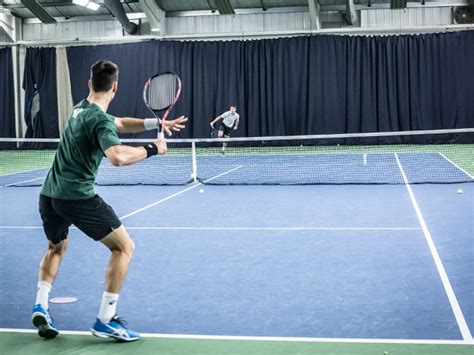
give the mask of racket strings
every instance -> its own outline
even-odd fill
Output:
[[[163,110],[167,108],[172,105],[176,97],[178,89],[178,85],[177,80],[174,74],[164,74],[156,77],[151,80],[148,89],[147,97],[148,103],[151,109],[156,110]]]

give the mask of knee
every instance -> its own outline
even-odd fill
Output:
[[[48,245],[48,252],[52,255],[58,256],[62,257],[65,253],[67,249],[68,246],[67,239],[64,240],[59,243],[55,244],[54,244],[50,242]]]
[[[131,255],[130,256],[130,257],[133,256],[133,255],[135,251],[135,245],[134,241],[130,239],[129,245],[127,249],[127,254]]]
[[[127,241],[114,250],[112,251],[114,252],[118,252],[126,256],[131,259],[134,253],[135,249],[135,244],[132,239],[128,239]]]

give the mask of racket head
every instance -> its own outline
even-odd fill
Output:
[[[152,76],[145,84],[143,94],[144,101],[146,105],[155,115],[160,111],[166,110],[170,108],[175,104],[179,97],[181,92],[181,80],[174,72],[164,72]]]
[[[143,95],[144,101],[146,105],[153,113],[157,119],[161,120],[158,135],[159,140],[164,138],[163,123],[166,119],[171,109],[178,99],[181,92],[181,81],[179,76],[172,72],[164,72],[155,75],[148,79],[144,86]],[[158,112],[166,110],[160,119]]]

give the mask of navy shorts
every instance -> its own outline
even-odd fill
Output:
[[[231,131],[232,133],[233,128],[229,127],[222,123],[219,127],[218,131],[222,131],[224,136],[230,136]]]
[[[39,205],[39,209],[43,224],[43,228],[48,240],[56,244],[67,238],[69,226],[74,225],[91,238],[97,241],[108,235],[113,229],[117,229],[122,224],[112,208],[98,194],[89,199],[73,200],[62,200],[40,195]]]

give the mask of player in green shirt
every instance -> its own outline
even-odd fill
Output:
[[[106,245],[112,253],[107,269],[105,289],[97,319],[91,330],[94,335],[101,337],[110,337],[123,341],[133,341],[139,339],[138,333],[124,327],[123,323],[116,315],[116,305],[134,250],[134,244],[125,228],[111,207],[94,192],[94,183],[98,169],[104,155],[115,166],[129,165],[158,154],[163,156],[167,151],[166,140],[160,139],[151,144],[138,147],[122,145],[117,133],[126,132],[137,132],[158,127],[158,119],[117,118],[105,113],[117,90],[118,76],[118,67],[110,61],[100,60],[91,66],[91,77],[89,81],[90,92],[88,97],[77,104],[70,115],[53,163],[41,190],[39,208],[45,234],[48,240],[48,249],[40,264],[37,298],[32,313],[32,321],[41,337],[52,338],[60,334],[48,312],[48,302],[49,294],[68,244],[68,228],[73,224],[90,237]],[[183,117],[164,123],[164,129],[170,136],[172,131],[178,131],[183,128],[187,118]]]

